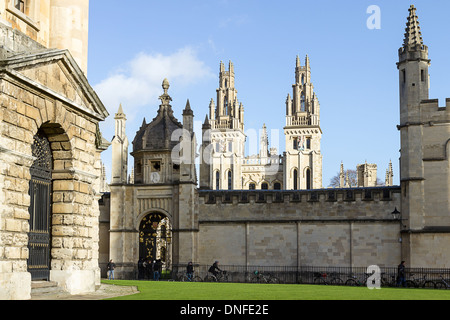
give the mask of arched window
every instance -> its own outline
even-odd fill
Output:
[[[250,183],[249,186],[249,190],[255,190],[256,188],[256,184],[254,183]]]
[[[221,172],[217,171],[216,172],[215,178],[216,190],[219,190],[220,188],[220,173]]]
[[[298,190],[298,173],[297,169],[294,169],[293,174],[293,188],[294,190]]]
[[[281,190],[281,183],[277,182],[275,183],[274,184],[274,190]]]
[[[269,188],[268,183],[265,182],[261,184],[261,189],[264,190],[268,190]]]
[[[230,171],[228,171],[228,190],[232,190],[232,172]]]

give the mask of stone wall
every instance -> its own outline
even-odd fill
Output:
[[[99,219],[98,191],[100,186],[102,139],[97,126],[108,114],[71,56],[65,50],[42,50],[38,52],[27,52],[3,60],[0,72],[0,286],[0,299],[29,299],[32,279],[27,271],[29,222],[30,216],[28,209],[30,205],[29,184],[31,177],[30,168],[34,160],[31,146],[38,131],[44,133],[49,140],[53,161],[52,183],[51,254],[51,269],[50,278],[70,293],[91,292],[100,281],[100,272],[98,267]]]
[[[368,266],[374,264],[381,266],[390,266],[397,265],[401,258],[400,223],[392,217],[392,213],[400,204],[400,187],[389,188],[327,189],[300,192],[286,191],[275,192],[271,191],[262,192],[240,191],[199,191],[199,221],[198,252],[200,264],[209,264],[216,260],[226,265],[298,266],[303,265],[326,266]]]

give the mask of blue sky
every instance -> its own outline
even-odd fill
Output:
[[[390,159],[394,165],[394,183],[399,185],[399,161],[400,137],[396,127],[399,123],[398,73],[396,66],[398,50],[402,45],[409,5],[416,5],[424,42],[429,47],[431,83],[430,98],[440,99],[440,105],[445,105],[445,98],[450,96],[447,75],[450,74],[448,31],[447,17],[450,7],[449,0],[417,1],[354,0],[350,1],[320,0],[316,1],[216,0],[193,0],[137,1],[95,0],[90,2],[88,78],[111,115],[101,126],[104,137],[110,141],[114,134],[114,116],[121,102],[127,117],[127,134],[131,143],[145,116],[147,123],[154,118],[160,102],[157,97],[162,93],[161,82],[168,77],[175,115],[179,120],[188,98],[193,109],[198,130],[205,117],[211,98],[216,99],[220,61],[234,63],[238,100],[244,104],[246,129],[259,130],[265,122],[268,129],[280,129],[280,140],[271,143],[278,145],[279,154],[284,150],[285,101],[288,93],[292,94],[295,70],[295,58],[299,55],[303,65],[306,54],[310,57],[313,83],[321,105],[322,150],[323,158],[323,186],[328,187],[331,178],[338,172],[342,160],[346,169],[355,169],[357,164],[366,162],[378,164],[378,177],[383,181]],[[380,7],[380,29],[367,29],[367,9],[371,4]],[[111,149],[102,155],[110,179]],[[133,161],[130,155],[130,172]]]

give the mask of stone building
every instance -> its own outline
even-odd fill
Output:
[[[107,117],[108,113],[86,78],[87,60],[88,0],[23,0],[9,1],[0,1],[0,223],[0,299],[29,299],[33,280],[51,280],[70,293],[92,292],[100,281],[100,270],[98,266],[99,228],[99,192],[101,168],[100,153],[110,145],[102,137],[99,131],[99,123]]]
[[[249,266],[323,266],[366,267],[370,265],[395,266],[403,259],[412,267],[450,267],[448,250],[450,226],[449,215],[449,98],[446,107],[439,107],[437,100],[428,100],[428,51],[421,38],[415,9],[412,5],[408,19],[404,45],[399,52],[400,90],[401,186],[392,186],[392,164],[386,172],[386,186],[377,187],[376,176],[377,166],[366,163],[358,166],[358,185],[350,187],[341,165],[340,188],[322,188],[320,107],[312,86],[309,58],[302,67],[297,57],[296,76],[292,97],[288,96],[286,103],[286,152],[280,155],[268,146],[267,127],[263,126],[258,156],[245,156],[244,107],[237,99],[234,66],[230,61],[228,71],[221,62],[216,103],[212,99],[202,129],[202,140],[199,146],[200,165],[199,184],[197,188],[195,161],[197,145],[192,129],[193,113],[188,100],[181,125],[173,115],[168,94],[168,80],[163,81],[162,103],[155,119],[149,125],[144,121],[133,142],[134,179],[126,180],[126,174],[110,186],[110,221],[109,250],[118,267],[118,278],[132,278],[136,276],[138,259],[161,259],[168,269],[191,262],[204,266],[219,258],[222,264]],[[114,161],[113,173],[122,171],[125,163]],[[116,115],[116,132],[125,116],[120,111]],[[117,146],[113,159],[123,159],[121,146]],[[392,217],[399,207],[402,215],[400,219]],[[277,168],[267,175],[267,168],[273,165]]]
[[[0,299],[29,299],[33,280],[55,281],[65,290],[73,294],[93,291],[100,280],[100,266],[111,258],[117,263],[116,278],[135,278],[139,259],[161,260],[167,268],[192,262],[204,265],[220,258],[222,264],[281,266],[327,265],[351,267],[373,265],[392,266],[405,259],[410,267],[450,268],[450,209],[449,200],[450,98],[444,107],[436,100],[429,100],[428,49],[423,42],[415,7],[411,6],[403,45],[399,51],[400,122],[401,158],[400,186],[392,186],[392,169],[387,170],[385,187],[373,187],[375,166],[361,165],[361,186],[353,188],[342,187],[322,189],[320,107],[312,86],[308,57],[303,67],[297,59],[293,97],[286,100],[286,151],[281,155],[267,144],[267,128],[263,127],[259,155],[245,157],[244,107],[238,102],[234,81],[234,66],[230,63],[228,72],[221,63],[217,105],[212,101],[209,114],[204,121],[201,142],[198,146],[193,127],[194,113],[188,99],[180,123],[173,113],[168,80],[163,81],[160,107],[155,118],[149,124],[144,120],[132,143],[134,160],[132,177],[128,178],[126,116],[120,106],[115,116],[116,129],[112,144],[113,163],[111,184],[106,186],[100,154],[111,145],[100,134],[99,125],[109,114],[87,80],[87,30],[88,0],[6,0],[0,2]],[[199,155],[201,160],[198,182],[195,160]],[[401,219],[394,219],[392,212],[400,208]]]
[[[219,85],[217,92],[217,106],[212,98],[209,107],[209,114],[204,125],[203,136],[209,136],[208,144],[212,146],[211,154],[206,155],[208,164],[202,167],[200,187],[205,189],[218,190],[252,190],[256,189],[269,190],[295,189],[293,190],[317,189],[322,188],[322,156],[320,150],[320,144],[322,132],[320,125],[320,106],[311,81],[310,59],[306,57],[305,66],[301,66],[300,60],[297,56],[295,74],[295,83],[293,87],[293,99],[289,94],[286,103],[286,126],[284,130],[287,149],[282,155],[277,155],[277,148],[269,148],[267,129],[264,124],[260,134],[259,154],[246,156],[245,145],[247,138],[244,128],[244,105],[238,101],[235,85],[235,75],[233,62],[229,62],[229,69],[225,70],[224,64],[220,62]],[[258,144],[257,140],[249,143]]]
[[[110,213],[109,238],[109,257],[115,261],[117,266],[116,275],[120,278],[135,278],[137,261],[143,259],[150,261],[161,260],[166,266],[196,260],[194,253],[196,249],[197,233],[192,231],[197,228],[197,179],[195,167],[196,147],[196,139],[193,130],[193,113],[188,100],[183,113],[183,124],[174,117],[171,103],[172,99],[168,93],[170,85],[166,78],[162,85],[164,92],[160,97],[161,103],[156,117],[148,124],[144,120],[133,141],[134,173],[134,183],[128,183],[126,174],[127,170],[125,151],[126,138],[124,128],[125,116],[120,108],[115,117],[116,125],[116,136],[113,140],[112,182],[110,186]]]
[[[401,140],[400,179],[402,194],[401,202],[403,250],[402,255],[408,260],[411,265],[427,267],[428,266],[449,267],[450,246],[450,177],[449,173],[450,137],[450,99],[446,99],[445,106],[440,106],[438,100],[429,100],[430,81],[429,68],[431,61],[428,55],[428,47],[424,44],[415,7],[410,6],[404,42],[398,52],[399,56],[398,68],[399,72],[400,102],[400,123],[398,127]]]

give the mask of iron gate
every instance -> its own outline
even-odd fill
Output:
[[[27,264],[28,270],[31,274],[33,280],[49,280],[50,266],[50,252],[51,230],[50,231],[51,219],[52,171],[52,155],[49,141],[43,134],[39,133],[34,137],[34,142],[32,146],[32,155],[36,158],[30,170],[31,178],[29,187],[30,203],[29,211],[30,215],[30,229],[28,242],[29,256]]]

